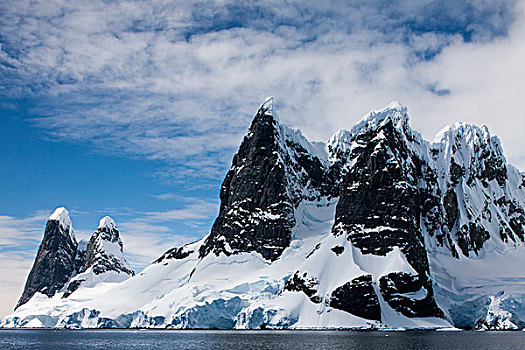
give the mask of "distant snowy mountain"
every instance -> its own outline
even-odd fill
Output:
[[[525,322],[525,176],[505,161],[499,140],[484,127],[461,123],[446,127],[431,144],[410,128],[406,107],[394,102],[384,109],[371,112],[349,130],[340,130],[325,143],[308,141],[302,134],[281,124],[275,114],[272,98],[268,98],[259,109],[233,160],[220,191],[220,210],[209,234],[199,241],[169,250],[136,276],[125,259],[118,230],[111,218],[104,218],[88,243],[77,243],[66,211],[62,207],[50,217],[41,246],[16,311],[0,322],[1,327],[127,328],[132,327],[161,328],[418,328],[523,329]]]

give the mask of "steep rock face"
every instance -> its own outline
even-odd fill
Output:
[[[131,277],[135,274],[130,265],[124,256],[122,243],[119,232],[115,223],[110,217],[107,216],[101,219],[98,227],[85,247],[85,251],[78,250],[77,258],[82,263],[78,269],[78,274],[71,279],[63,295],[65,299],[82,286],[88,287],[100,282],[119,282]]]
[[[77,246],[68,212],[65,208],[58,208],[49,218],[47,222],[42,242],[39,248],[32,268],[27,279],[23,293],[18,302],[16,308],[17,308],[32,298],[35,293],[39,292],[50,297],[59,291],[67,283],[69,279],[75,272],[75,262]]]
[[[525,241],[525,212],[521,174],[513,167],[507,164],[499,139],[495,136],[491,136],[486,126],[480,127],[465,123],[455,123],[442,130],[438,135],[432,146],[432,154],[438,174],[440,188],[444,195],[443,203],[449,240],[465,256],[478,255],[481,249],[489,245],[489,249],[504,250],[508,247]]]
[[[333,235],[347,234],[353,245],[363,253],[383,256],[392,251],[394,247],[399,247],[418,275],[407,279],[402,275],[381,278],[380,289],[386,300],[395,309],[410,317],[439,317],[443,315],[434,301],[427,256],[420,222],[424,204],[429,204],[434,195],[426,187],[427,181],[432,179],[430,166],[420,152],[425,150],[423,141],[409,129],[406,108],[393,104],[386,109],[372,113],[361,121],[352,131],[352,148],[348,156],[354,165],[343,175],[340,197],[337,207],[333,230]],[[393,302],[390,288],[386,288],[392,280],[396,281],[400,289],[409,288],[406,284],[414,280],[420,281],[417,289],[412,291],[424,290],[425,297],[421,299],[412,299],[408,297],[398,298]]]
[[[381,117],[371,116],[369,123],[373,125],[357,133],[354,142],[357,144],[350,155],[354,165],[346,174],[343,179],[341,194],[337,207],[333,233],[338,236],[342,231],[349,232],[353,244],[365,253],[383,255],[396,246],[400,247],[416,270],[421,273],[429,272],[424,248],[423,237],[419,229],[419,216],[420,210],[418,181],[422,176],[422,169],[427,167],[417,155],[412,153],[403,130],[407,126],[406,109],[382,111],[386,116],[381,121]]]
[[[92,267],[94,273],[98,275],[110,271],[121,272],[133,276],[134,273],[124,256],[123,251],[123,244],[119,232],[115,223],[110,217],[106,216],[100,220],[99,226],[88,242],[85,255],[85,263],[80,272],[84,272]]]
[[[374,289],[371,275],[364,275],[358,277],[334,290],[331,296],[330,305],[336,309],[339,309],[360,317],[371,320],[381,321],[381,308],[378,297]]]
[[[219,214],[208,237],[200,249],[200,256],[204,257],[211,252],[218,254],[223,253],[228,255],[243,252],[257,251],[267,260],[276,260],[289,245],[292,238],[291,231],[295,224],[294,210],[301,200],[320,196],[330,191],[332,187],[325,184],[324,177],[326,170],[324,149],[317,150],[316,145],[310,143],[297,131],[284,127],[278,122],[273,110],[273,98],[268,98],[259,109],[246,136],[233,160],[232,165],[222,185],[220,193],[221,204]]]

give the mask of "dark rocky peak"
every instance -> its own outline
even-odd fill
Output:
[[[352,148],[350,156],[353,164],[343,177],[339,202],[337,206],[335,222],[333,233],[337,235],[346,232],[354,245],[366,253],[383,255],[391,251],[396,246],[400,247],[417,272],[427,273],[428,267],[423,247],[423,239],[420,231],[421,195],[420,181],[430,169],[423,157],[413,150],[405,134],[406,109],[397,104],[391,104],[392,108],[373,113],[366,117],[352,129],[356,144]]]
[[[92,267],[94,273],[97,275],[110,271],[122,272],[134,276],[134,272],[124,257],[123,248],[123,244],[119,232],[115,223],[108,215],[100,220],[98,228],[91,237],[87,245],[85,255],[85,262],[80,272],[84,272]]]
[[[423,151],[426,146],[419,134],[413,131],[409,125],[409,119],[406,107],[397,102],[392,102],[388,107],[378,110],[374,110],[367,114],[349,130],[342,129],[335,133],[327,142],[327,147],[331,164],[332,170],[336,169],[342,175],[353,164],[356,158],[370,143],[374,143],[378,148],[383,146],[383,142],[377,143],[376,141],[380,139],[391,142],[395,140],[400,146],[413,143],[413,145],[404,147],[406,152],[410,148],[418,148],[418,152]],[[384,132],[389,133],[388,137],[384,136]],[[392,146],[401,150],[402,147]]]
[[[91,287],[100,282],[122,282],[135,274],[129,263],[125,258],[123,251],[123,244],[120,238],[119,232],[115,223],[110,217],[106,216],[100,220],[99,226],[86,244],[84,240],[81,246],[80,242],[76,258],[77,268],[77,273],[69,282],[63,293],[62,297],[67,298],[81,287]]]
[[[77,245],[68,211],[64,207],[56,209],[49,218],[46,225],[44,236],[39,248],[32,268],[27,279],[23,293],[18,302],[16,308],[30,300],[35,293],[39,292],[50,297],[62,289],[69,279],[75,272],[75,262]]]
[[[412,317],[443,317],[434,300],[428,260],[421,226],[426,214],[425,210],[439,210],[440,202],[433,186],[428,184],[434,179],[431,166],[426,156],[427,146],[418,134],[413,132],[408,124],[408,117],[405,107],[393,102],[389,107],[366,116],[347,133],[340,133],[340,147],[349,159],[348,165],[342,175],[341,190],[332,231],[334,236],[344,235],[361,253],[384,256],[399,247],[417,274],[404,276],[397,274],[379,279],[379,289],[384,298],[396,310]],[[394,298],[397,289],[413,292],[421,289],[425,290],[426,297],[420,300],[411,298]],[[392,290],[387,289],[395,280],[398,285]],[[342,291],[340,297],[345,295]]]
[[[221,203],[219,214],[209,235],[199,250],[201,258],[212,252],[216,254],[232,254],[255,251],[259,253],[266,259],[276,260],[291,241],[291,229],[295,225],[294,208],[303,200],[312,200],[329,194],[333,187],[326,184],[325,178],[327,157],[324,145],[311,143],[297,130],[293,130],[280,124],[276,116],[272,98],[268,98],[258,110],[249,129],[232,161],[232,165],[221,187],[220,196]]]

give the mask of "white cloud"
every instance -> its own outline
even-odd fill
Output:
[[[132,263],[132,267],[137,271],[139,271],[157,258],[169,249],[176,246],[180,246],[196,239],[192,236],[178,235],[172,231],[169,227],[157,224],[149,224],[138,219],[118,224],[121,235],[124,245],[124,252],[127,259]]]
[[[0,289],[0,318],[2,318],[14,310],[13,309],[22,293],[25,281],[24,277],[28,275],[33,262],[33,258],[29,253],[15,252],[8,252],[0,251],[0,274],[1,278]]]
[[[503,94],[506,90],[480,88],[494,82],[486,80],[475,89],[467,89],[476,81],[459,66],[454,76],[456,82],[467,82],[463,90],[452,86],[454,82],[430,71],[441,72],[447,56],[457,48],[464,47],[453,61],[463,61],[471,47],[478,45],[481,50],[493,50],[493,41],[506,34],[513,20],[513,2],[455,1],[431,2],[403,1],[392,4],[374,1],[351,4],[336,1],[326,4],[312,1],[298,4],[269,1],[253,4],[248,2],[210,1],[203,3],[150,1],[108,3],[100,1],[71,2],[57,1],[20,1],[10,5],[1,25],[5,38],[0,53],[8,67],[3,87],[11,94],[47,95],[34,113],[45,117],[37,123],[61,141],[92,143],[101,152],[133,155],[175,162],[178,171],[163,174],[179,180],[194,177],[220,179],[259,102],[270,93],[276,97],[281,117],[286,123],[302,128],[312,139],[327,139],[337,128],[349,126],[372,108],[381,107],[396,98],[409,106],[414,124],[429,138],[439,129],[437,120],[471,119],[472,113],[460,106],[475,105],[486,95]],[[523,166],[517,150],[524,147],[513,127],[498,127],[496,131],[503,137],[511,160]],[[476,109],[476,121],[491,124],[496,107]],[[426,62],[416,59],[416,53],[436,52],[450,44],[435,60]],[[440,97],[428,90],[430,86],[450,88],[450,96]],[[463,38],[469,35],[476,40],[474,44],[463,44]],[[518,50],[510,35],[509,51]],[[518,81],[517,74],[508,78]]]
[[[151,194],[150,196],[157,199],[162,200],[170,200],[178,198],[177,194],[170,192],[166,193],[156,194]]]
[[[117,223],[125,246],[125,252],[126,256],[130,256],[130,260],[135,268],[141,269],[158,257],[168,249],[173,247],[182,245],[201,238],[208,233],[209,227],[208,222],[215,217],[218,209],[218,203],[214,200],[204,200],[200,198],[183,197],[173,195],[168,198],[176,198],[185,204],[179,209],[164,211],[146,212],[136,216],[131,220]],[[186,232],[191,232],[191,234],[179,232],[168,226],[171,223],[181,224],[190,229],[183,230]]]
[[[43,235],[43,228],[48,215],[42,211],[26,218],[17,218],[4,215],[0,216],[0,296],[0,318],[6,315],[12,311],[24,287],[25,279],[29,272],[34,260],[38,246]]]
[[[50,213],[46,214],[44,211],[39,211],[32,216],[25,218],[17,218],[0,214],[0,249],[10,249],[14,250],[19,249],[26,249],[37,246],[43,235],[43,228]]]
[[[147,212],[144,220],[151,222],[161,221],[162,222],[176,220],[183,220],[183,221],[199,219],[207,219],[215,215],[218,210],[218,203],[215,201],[203,201],[202,199],[194,198],[192,203],[187,204],[184,208],[166,211]]]

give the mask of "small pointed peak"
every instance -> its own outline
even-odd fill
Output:
[[[69,213],[67,209],[63,207],[59,207],[49,216],[48,221],[57,221],[63,229],[67,231],[72,241],[76,243],[76,237],[75,237],[70,217],[69,218]]]
[[[71,221],[69,215],[69,213],[66,208],[62,207],[58,207],[51,215],[48,220],[51,220],[58,221],[65,227],[71,226]]]
[[[111,217],[107,216],[106,216],[101,219],[100,218],[98,229],[106,227],[112,228],[116,228],[116,225],[114,221]]]
[[[277,114],[274,108],[274,100],[273,96],[268,96],[261,105],[258,111],[257,115],[266,115],[271,116],[277,121],[279,121]]]
[[[461,137],[469,142],[474,142],[477,140],[484,140],[489,143],[490,139],[499,144],[499,140],[497,136],[491,136],[490,132],[487,125],[479,126],[471,123],[465,122],[455,122],[446,126],[437,133],[434,139],[433,143],[435,144],[445,142],[450,142],[457,135],[461,135]]]
[[[396,101],[392,101],[389,105],[381,110],[379,111],[392,110],[405,110],[408,108],[400,103],[401,102]]]
[[[260,108],[260,110],[268,114],[273,115],[273,96],[268,96],[262,104]]]
[[[407,107],[396,101],[392,101],[387,107],[377,110],[373,110],[362,118],[361,120],[352,127],[351,132],[354,135],[364,130],[368,130],[376,128],[383,124],[386,120],[390,119],[397,128],[401,128],[407,126],[409,118],[407,111]]]

